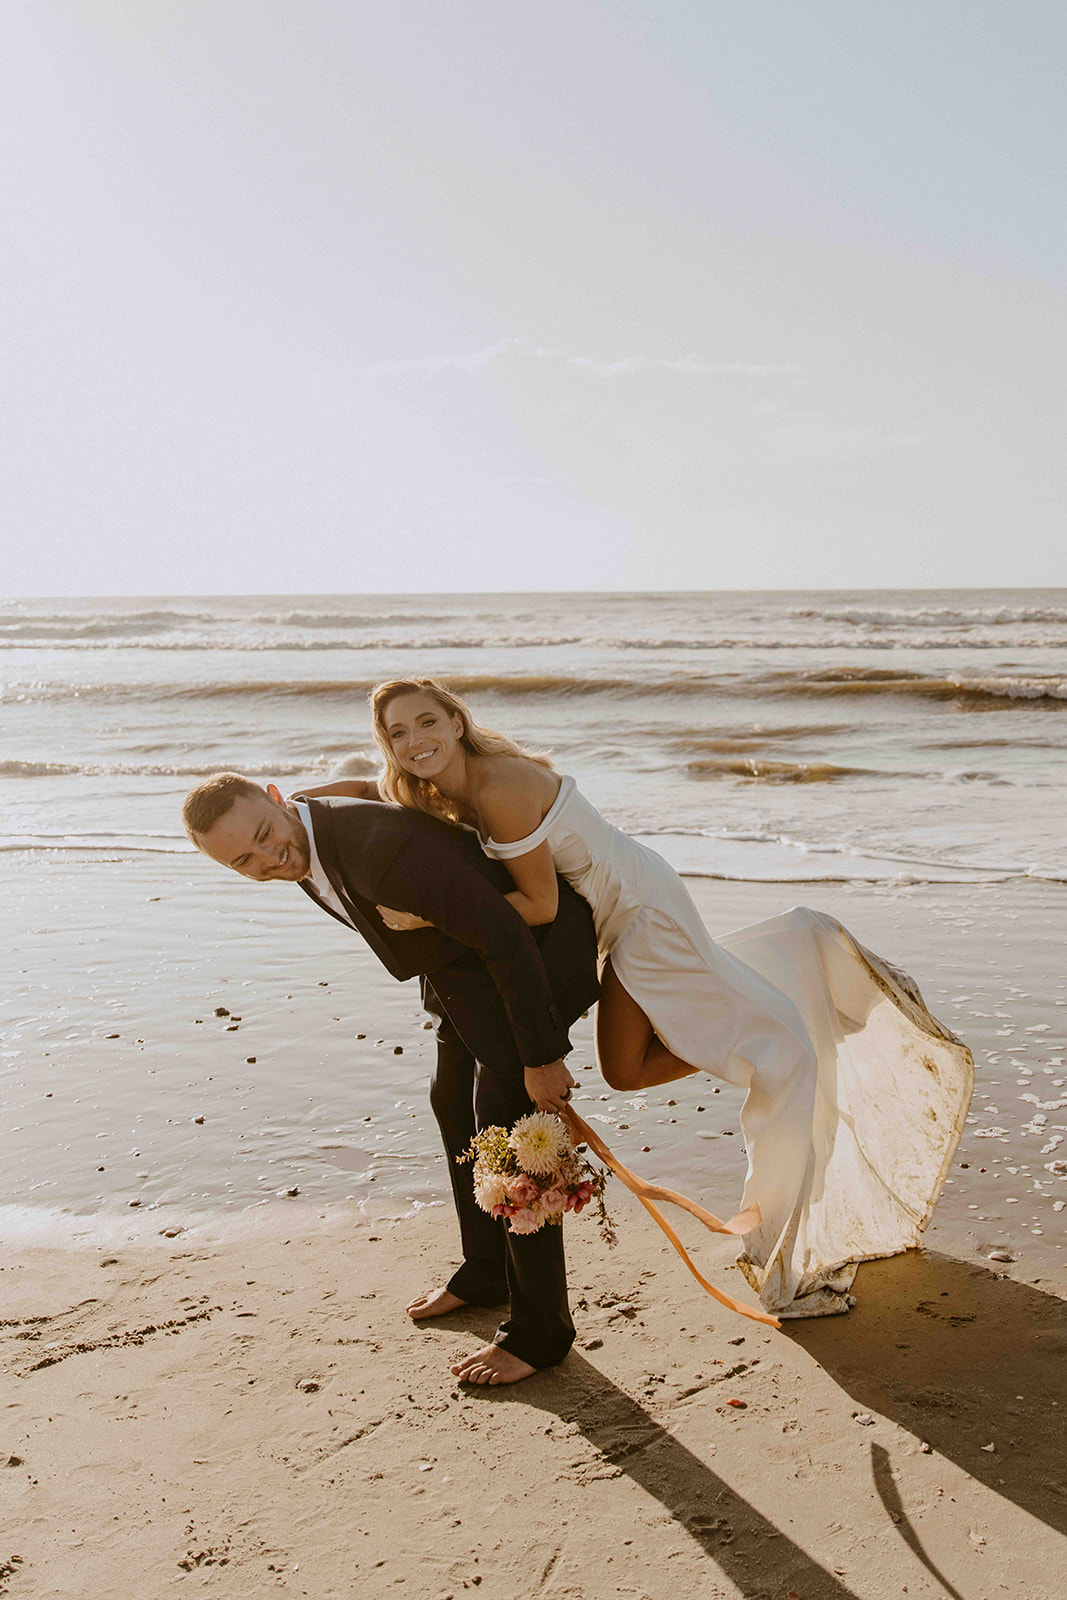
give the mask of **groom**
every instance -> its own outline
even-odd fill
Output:
[[[445,1146],[463,1246],[464,1262],[444,1290],[433,1291],[408,1307],[415,1320],[466,1304],[493,1305],[510,1298],[511,1313],[490,1343],[450,1370],[460,1379],[481,1384],[515,1382],[562,1359],[575,1337],[567,1300],[562,1228],[551,1225],[519,1237],[475,1205],[471,1166],[455,1163],[479,1127],[509,1125],[534,1107],[562,1110],[574,1081],[562,1058],[571,1046],[565,1029],[597,999],[596,940],[590,909],[562,880],[556,920],[531,931],[503,897],[514,885],[502,864],[486,858],[473,835],[422,813],[370,800],[295,797],[286,802],[273,784],[265,788],[236,773],[220,773],[195,786],[182,806],[186,832],[204,854],[254,881],[295,881],[324,910],[363,938],[396,979],[419,975],[424,1006],[437,1022],[438,1058],[430,1098]],[[403,932],[386,925],[378,906],[415,913],[434,927]]]

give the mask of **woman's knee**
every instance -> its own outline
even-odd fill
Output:
[[[615,1058],[610,1060],[601,1059],[600,1068],[602,1076],[609,1087],[617,1091],[634,1091],[641,1087],[641,1063]]]
[[[655,1037],[647,1016],[624,988],[614,971],[609,958],[604,968],[601,999],[598,1007],[596,1036],[598,1061],[603,1078],[611,1088],[621,1091],[631,1091],[642,1087],[645,1056]]]

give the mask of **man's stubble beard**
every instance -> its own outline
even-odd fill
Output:
[[[310,842],[307,830],[297,814],[291,818],[293,829],[293,837],[290,844],[291,856],[294,851],[299,856],[296,865],[298,869],[293,874],[292,881],[301,881],[310,875],[311,867],[311,855]]]

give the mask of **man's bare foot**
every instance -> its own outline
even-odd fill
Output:
[[[451,1373],[461,1381],[479,1385],[494,1385],[514,1383],[533,1375],[536,1369],[499,1345],[490,1344],[483,1347],[462,1362],[451,1367]]]
[[[417,1297],[406,1308],[408,1314],[413,1320],[418,1321],[447,1314],[468,1304],[445,1288],[437,1288],[425,1291]]]

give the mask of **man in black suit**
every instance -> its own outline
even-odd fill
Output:
[[[451,1370],[459,1378],[478,1383],[514,1382],[562,1359],[575,1337],[568,1306],[561,1226],[549,1226],[519,1237],[475,1205],[471,1167],[455,1162],[479,1127],[511,1124],[534,1108],[561,1111],[575,1082],[562,1059],[570,1047],[566,1028],[597,999],[596,941],[590,909],[561,879],[557,918],[542,928],[529,929],[503,895],[514,887],[504,865],[486,857],[471,834],[422,813],[365,799],[283,797],[272,784],[265,789],[238,774],[223,773],[196,786],[182,808],[187,832],[202,853],[255,881],[296,881],[325,911],[359,933],[395,978],[420,977],[424,1005],[437,1022],[438,1060],[430,1098],[445,1144],[465,1260],[446,1288],[421,1297],[408,1310],[417,1320],[465,1304],[495,1305],[510,1297],[511,1312],[491,1343]],[[414,913],[434,926],[399,932],[384,922],[379,906]]]

